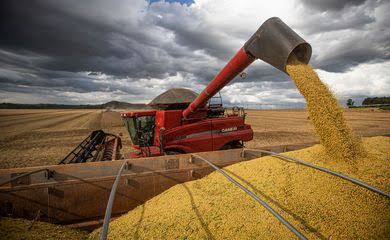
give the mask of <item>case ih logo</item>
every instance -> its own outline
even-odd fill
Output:
[[[228,132],[237,131],[237,127],[229,127],[231,128],[227,128],[221,129],[221,133]]]

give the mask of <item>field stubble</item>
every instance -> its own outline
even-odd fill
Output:
[[[0,138],[0,168],[6,168],[30,166],[49,165],[56,164],[64,157],[94,130],[101,129],[107,132],[117,134],[124,133],[122,121],[118,112],[105,111],[99,110],[36,110],[37,112],[30,110],[23,112],[25,110],[7,110],[4,112],[0,112],[0,131],[3,133]],[[130,140],[126,134],[123,135],[122,139],[124,147],[123,152],[129,152]]]
[[[119,112],[99,110],[15,110],[5,109],[0,111],[0,168],[7,168],[56,164],[94,130],[99,129],[116,134],[122,133],[123,149],[124,157],[129,157],[131,150],[131,142],[124,126]],[[245,144],[247,147],[254,148],[282,145],[319,142],[314,133],[314,129],[305,110],[301,110],[247,110],[248,115],[246,120],[254,130],[254,140]],[[390,112],[373,110],[360,111],[356,110],[346,110],[345,115],[348,122],[352,128],[358,135],[367,136],[381,135],[390,133]]]

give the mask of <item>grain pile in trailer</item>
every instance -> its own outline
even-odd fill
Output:
[[[32,221],[24,219],[0,218],[0,239],[14,239],[39,240],[43,239],[64,240],[80,240],[88,238],[88,233],[84,231],[77,230],[71,229],[67,227],[62,226],[38,221]]]
[[[382,239],[389,235],[389,228],[390,214],[389,199],[336,177],[293,163],[268,156],[245,162],[239,163],[225,168],[234,178],[257,194],[308,237],[312,239],[351,239],[355,238],[370,239]],[[202,239],[211,238],[223,239],[235,237],[243,239],[290,239],[295,237],[268,212],[228,181],[217,171],[204,178],[175,186],[119,218],[111,222],[108,237],[110,239]],[[285,154],[294,157],[347,174],[367,182],[388,192],[390,191],[390,177],[388,171],[388,160],[390,156],[390,137],[374,137],[363,139],[367,152],[367,156],[356,159],[356,165],[352,166],[345,162],[330,158],[323,146],[319,145],[304,149]],[[100,231],[91,233],[91,239],[98,239]]]
[[[333,237],[342,239],[361,238],[383,238],[389,235],[389,228],[381,222],[390,222],[390,212],[388,198],[329,174],[306,168],[301,165],[268,156],[230,166],[224,169],[236,180],[269,204],[301,233],[310,238],[328,239]],[[140,238],[145,239],[222,239],[235,237],[243,239],[263,238],[268,239],[289,239],[295,236],[289,231],[269,212],[246,195],[217,171],[204,178],[175,186],[112,222],[108,235],[110,239]],[[390,146],[390,138],[382,137],[366,139],[363,144],[361,139],[354,135],[344,119],[342,110],[332,93],[322,82],[308,63],[310,56],[309,47],[304,42],[297,45],[307,51],[296,52],[286,51],[289,61],[285,62],[267,58],[255,42],[266,39],[258,32],[244,46],[245,50],[290,75],[307,102],[307,110],[322,144],[298,151],[288,153],[288,155],[346,174],[388,191],[389,183],[387,171]],[[100,229],[91,234],[91,239],[99,238]],[[184,113],[196,109],[197,105],[191,105]],[[342,159],[354,159],[353,164]],[[288,28],[281,24],[282,32]],[[293,33],[287,31],[286,37]]]

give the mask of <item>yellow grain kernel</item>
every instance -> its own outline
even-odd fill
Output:
[[[300,62],[296,58],[292,57],[286,67],[287,72],[293,80],[300,92],[306,100],[307,105],[307,109],[310,119],[315,127],[315,131],[320,140],[320,143],[325,147],[327,151],[333,158],[342,159],[353,159],[360,155],[364,154],[360,138],[354,135],[344,119],[342,108],[339,105],[337,100],[329,89],[320,79],[311,66]]]
[[[386,239],[389,235],[390,209],[390,200],[334,176],[293,163],[279,160],[270,156],[239,163],[225,168],[236,179],[258,195],[310,239]],[[122,239],[295,239],[294,235],[261,206],[217,172],[214,172],[204,178],[175,186],[148,201],[142,205],[114,220],[110,223],[108,236],[111,240]],[[332,161],[321,145],[287,153],[287,155],[341,172],[360,179],[388,192],[390,191],[390,174],[388,170],[388,160],[390,156],[390,137],[375,137],[363,140],[364,145],[368,150],[367,156],[357,159],[354,169],[344,161]],[[92,232],[89,239],[99,239],[101,229]]]
[[[78,240],[87,239],[88,235],[87,232],[71,229],[63,226],[51,224],[50,223],[35,221],[32,225],[32,221],[24,219],[6,218],[0,218],[0,239],[15,240],[25,239],[28,240],[54,239],[65,240]]]

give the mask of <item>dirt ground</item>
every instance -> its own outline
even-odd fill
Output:
[[[131,141],[125,129],[119,112],[100,110],[42,110],[2,109],[0,113],[0,168],[7,168],[56,164],[94,130],[99,129],[116,134],[122,133],[123,149],[124,156],[129,157]],[[251,124],[255,132],[253,141],[247,143],[246,147],[257,148],[270,146],[318,142],[306,111],[302,110],[247,110],[247,123]],[[364,110],[347,110],[345,114],[348,122],[356,133],[363,136],[372,136],[390,134],[390,111],[383,111],[366,109]]]
[[[247,123],[251,125],[255,132],[253,141],[247,143],[246,146],[256,148],[267,146],[274,146],[307,143],[316,143],[320,140],[315,136],[314,128],[308,117],[307,112],[303,109],[295,109],[293,110],[247,110]],[[374,136],[390,134],[390,111],[388,111],[366,108],[368,109],[353,109],[355,110],[345,109],[345,116],[349,125],[355,133],[361,136]]]
[[[131,143],[127,133],[125,129],[119,112],[100,110],[10,110],[0,110],[0,168],[5,168],[56,164],[61,160],[94,130],[98,129],[102,129],[107,132],[116,134],[123,133],[122,139],[124,148],[122,152],[129,152]]]

